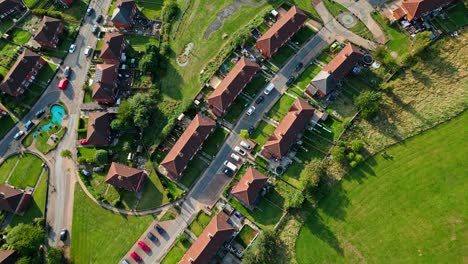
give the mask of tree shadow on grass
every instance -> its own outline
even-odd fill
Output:
[[[425,118],[410,105],[402,101],[400,97],[391,91],[390,91],[386,93],[391,100],[398,106],[405,111],[411,114],[423,123],[427,125],[429,125],[429,123],[426,118]]]
[[[326,184],[320,184],[318,188],[317,193],[321,193],[323,198],[319,200],[318,207],[326,214],[335,219],[343,221],[346,217],[346,213],[345,209],[349,204],[349,200],[346,193],[342,187],[342,182],[338,182],[331,186],[323,186]],[[332,201],[332,203],[328,202],[327,204],[326,200],[328,201]],[[331,207],[330,204],[334,204]]]
[[[344,255],[344,251],[340,244],[339,240],[327,224],[324,223],[322,218],[315,209],[312,209],[307,221],[304,227],[308,228],[312,234],[329,245],[331,247],[340,255],[342,256]]]

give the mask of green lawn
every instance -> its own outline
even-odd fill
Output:
[[[409,52],[411,48],[411,41],[407,35],[402,32],[398,25],[390,25],[385,22],[381,14],[377,12],[370,13],[374,20],[378,23],[384,32],[387,39],[386,47],[392,52],[396,52],[400,57],[405,54]]]
[[[152,44],[157,45],[158,42],[156,38],[152,37],[143,36],[135,35],[126,35],[125,38],[127,40],[134,50],[139,51],[143,51],[145,50],[145,46],[147,43],[151,43]]]
[[[202,151],[209,155],[214,156],[216,155],[219,149],[222,145],[229,132],[224,129],[220,126],[217,126],[213,133],[206,140],[203,145]]]
[[[242,229],[237,236],[236,235],[235,241],[245,248],[248,246],[257,233],[255,230],[248,225],[244,225]]]
[[[33,135],[37,131],[45,125],[49,124],[52,120],[50,115],[41,120],[36,129],[30,132],[27,137],[23,140],[23,144],[26,146],[30,145],[34,140],[37,149],[43,153],[46,154],[54,149],[58,144],[63,137],[66,131],[66,129],[55,123],[51,129],[45,131],[43,130],[37,133],[35,138],[31,139],[31,134]],[[48,141],[51,135],[56,135],[59,139],[54,143],[49,145]]]
[[[236,98],[236,99],[230,106],[224,118],[227,121],[233,124],[235,124],[242,113],[247,107],[249,103],[244,97],[240,96]]]
[[[138,210],[148,209],[157,207],[161,205],[170,202],[164,192],[164,188],[157,174],[153,170],[148,179],[145,180],[143,192],[142,196],[137,207]]]
[[[271,57],[270,62],[280,68],[284,65],[293,54],[295,54],[295,50],[285,44],[283,47],[282,47]]]
[[[343,12],[349,12],[349,10],[345,7],[342,5],[331,0],[323,0],[324,5],[333,16],[336,17]]]
[[[11,37],[14,42],[20,44],[18,45],[23,45],[27,43],[29,41],[32,36],[28,31],[15,28],[15,29],[10,32]]]
[[[164,264],[177,264],[183,256],[188,249],[189,249],[192,244],[191,243],[187,238],[184,242],[177,241],[162,261],[161,263]]]
[[[8,116],[3,116],[0,120],[0,139],[4,137],[11,128],[12,127],[14,126],[15,122],[12,117],[11,115],[6,115]]]
[[[15,156],[10,157],[1,164],[0,165],[0,184],[6,183],[5,182],[11,171],[17,162],[19,158],[19,156],[17,155],[13,155]]]
[[[15,169],[8,180],[9,184],[22,189],[26,188],[27,186],[34,187],[42,171],[41,166],[43,162],[40,158],[32,154],[26,153],[20,159]]]
[[[75,21],[79,21],[81,19],[85,16],[85,12],[87,8],[89,1],[90,0],[77,0],[68,8],[64,8],[58,5],[52,5],[50,9],[48,10],[58,11],[73,18]]]
[[[315,31],[310,27],[306,25],[302,28],[292,37],[291,41],[295,43],[300,46],[303,44],[313,36],[315,35]]]
[[[301,88],[305,89],[305,88],[315,76],[319,73],[321,69],[318,65],[314,64],[310,64],[307,68],[307,69],[302,72],[299,76],[296,81],[296,85],[300,87]]]
[[[255,97],[265,86],[267,82],[267,80],[262,74],[258,74],[253,78],[249,84],[244,88],[243,93],[244,93],[252,97]]]
[[[41,178],[34,192],[32,200],[28,206],[26,211],[23,216],[15,215],[11,223],[10,222],[10,227],[14,227],[20,223],[31,224],[35,218],[44,217],[44,213],[46,204],[47,184],[47,180],[48,176],[46,172]]]
[[[259,149],[256,151],[259,151],[262,146],[266,143],[268,139],[271,135],[274,132],[275,128],[274,126],[262,120],[254,132],[251,137],[251,139],[257,143],[255,149]]]
[[[155,1],[153,0],[153,2],[143,1],[138,1],[137,5],[139,6],[142,12],[145,17],[151,20],[159,19],[161,15],[161,11],[163,4],[163,0],[159,0]]]
[[[458,2],[457,4],[453,6],[446,10],[447,15],[449,16],[449,20],[456,24],[457,27],[462,27],[468,24],[468,20],[466,16],[468,10],[467,6],[468,4],[465,2]]]
[[[210,216],[201,211],[200,211],[197,216],[189,226],[188,229],[198,237],[203,231],[212,219],[212,216]]]
[[[147,228],[150,223],[155,219],[156,215],[138,216],[129,216],[111,212],[102,208],[89,199],[77,183],[75,190],[73,216],[73,224],[71,236],[71,260],[75,263],[117,263]]]
[[[290,96],[285,94],[280,98],[270,110],[267,114],[267,116],[279,122],[280,122],[287,113],[293,104],[296,99]]]
[[[312,4],[312,1],[308,0],[290,0],[289,3],[297,5],[299,8],[305,11],[310,13],[313,17],[314,19],[319,21],[320,23],[321,21],[321,19],[319,15],[315,9]]]
[[[372,40],[374,39],[373,35],[366,26],[363,22],[356,18],[355,17],[357,23],[353,27],[349,28],[349,30],[366,39]]]
[[[180,209],[176,209],[175,207],[170,207],[164,214],[160,219],[161,222],[165,221],[172,220],[176,219],[176,216],[180,214],[179,213]]]
[[[230,204],[244,215],[250,220],[256,223],[259,227],[263,229],[268,228],[273,228],[275,224],[279,221],[283,213],[282,209],[277,206],[271,202],[267,201],[266,199],[262,199],[257,207],[254,211],[251,211],[243,206],[243,205],[234,198],[231,198],[229,201]]]
[[[189,163],[187,167],[183,173],[180,182],[181,183],[188,188],[190,188],[196,181],[201,175],[208,166],[202,159],[197,156],[195,156]]]
[[[395,262],[416,263],[463,263],[465,253],[466,217],[466,159],[468,152],[466,141],[468,115],[465,111],[460,117],[387,149],[389,158],[385,159],[383,155],[376,155],[354,169],[319,202],[317,211],[312,211],[296,242],[297,258],[299,263],[319,262],[324,263],[348,263],[353,262],[382,263],[391,259]]]

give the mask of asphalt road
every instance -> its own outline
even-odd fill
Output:
[[[162,240],[157,243],[150,254],[145,253],[135,246],[132,247],[125,257],[131,263],[136,263],[129,256],[129,252],[136,251],[143,259],[144,263],[159,263],[161,259],[168,251],[179,234],[181,234],[195,216],[199,210],[205,207],[212,207],[218,199],[224,188],[231,179],[222,173],[223,162],[228,159],[234,148],[241,140],[239,134],[241,129],[245,129],[251,126],[256,126],[263,116],[276,102],[287,89],[286,83],[290,76],[294,74],[299,74],[295,70],[296,65],[301,61],[305,66],[313,61],[321,52],[325,47],[335,40],[326,36],[321,31],[305,44],[288,62],[275,76],[271,81],[276,86],[269,95],[262,94],[265,98],[264,102],[260,104],[256,104],[254,99],[251,105],[255,105],[256,109],[253,114],[249,116],[244,111],[239,120],[232,130],[229,136],[221,147],[217,155],[195,185],[188,194],[186,199],[182,204],[182,213],[174,220],[163,223],[167,233]],[[152,230],[152,228],[157,221],[154,221],[147,230]],[[140,238],[147,242],[145,239],[147,231]],[[246,111],[250,105],[245,108]]]

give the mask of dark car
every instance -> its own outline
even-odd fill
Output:
[[[68,65],[64,70],[64,71],[63,73],[66,78],[70,77],[71,73],[71,69]]]
[[[247,129],[250,136],[254,131],[256,129],[252,126],[251,126]]]
[[[36,118],[40,118],[45,112],[45,110],[43,109],[38,111],[35,113],[35,116]]]
[[[165,232],[163,228],[158,224],[157,223],[154,227],[160,235],[163,235]]]
[[[150,240],[154,242],[157,241],[158,241],[158,239],[153,233],[149,232],[148,231],[147,236]]]
[[[68,236],[68,231],[67,229],[63,229],[60,234],[60,240],[62,241],[66,241]]]
[[[286,84],[286,86],[291,86],[293,83],[295,79],[294,77],[290,77],[287,81]]]
[[[96,22],[98,23],[101,23],[103,21],[103,17],[104,16],[100,15],[96,18]]]
[[[264,100],[265,99],[264,96],[260,95],[262,96],[260,96],[256,99],[255,103],[258,104],[262,103]]]
[[[25,125],[26,131],[29,131],[34,125],[34,124],[30,119],[28,122],[27,121]]]
[[[296,71],[298,71],[303,67],[303,63],[301,62],[297,64],[295,68]]]
[[[229,177],[233,177],[234,173],[232,170],[226,167],[223,168],[223,173]]]
[[[94,25],[92,29],[92,33],[96,35],[99,33],[100,29],[98,25]]]

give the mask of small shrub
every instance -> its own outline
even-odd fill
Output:
[[[357,162],[355,161],[351,161],[349,165],[351,165],[349,166],[353,168],[357,166]]]
[[[72,156],[72,154],[70,150],[66,149],[61,151],[61,156],[64,157],[71,158]]]
[[[84,157],[78,157],[78,163],[82,165],[85,165],[83,164],[87,163],[87,159]]]
[[[347,159],[349,160],[353,160],[355,156],[355,153],[351,152],[347,154]]]

